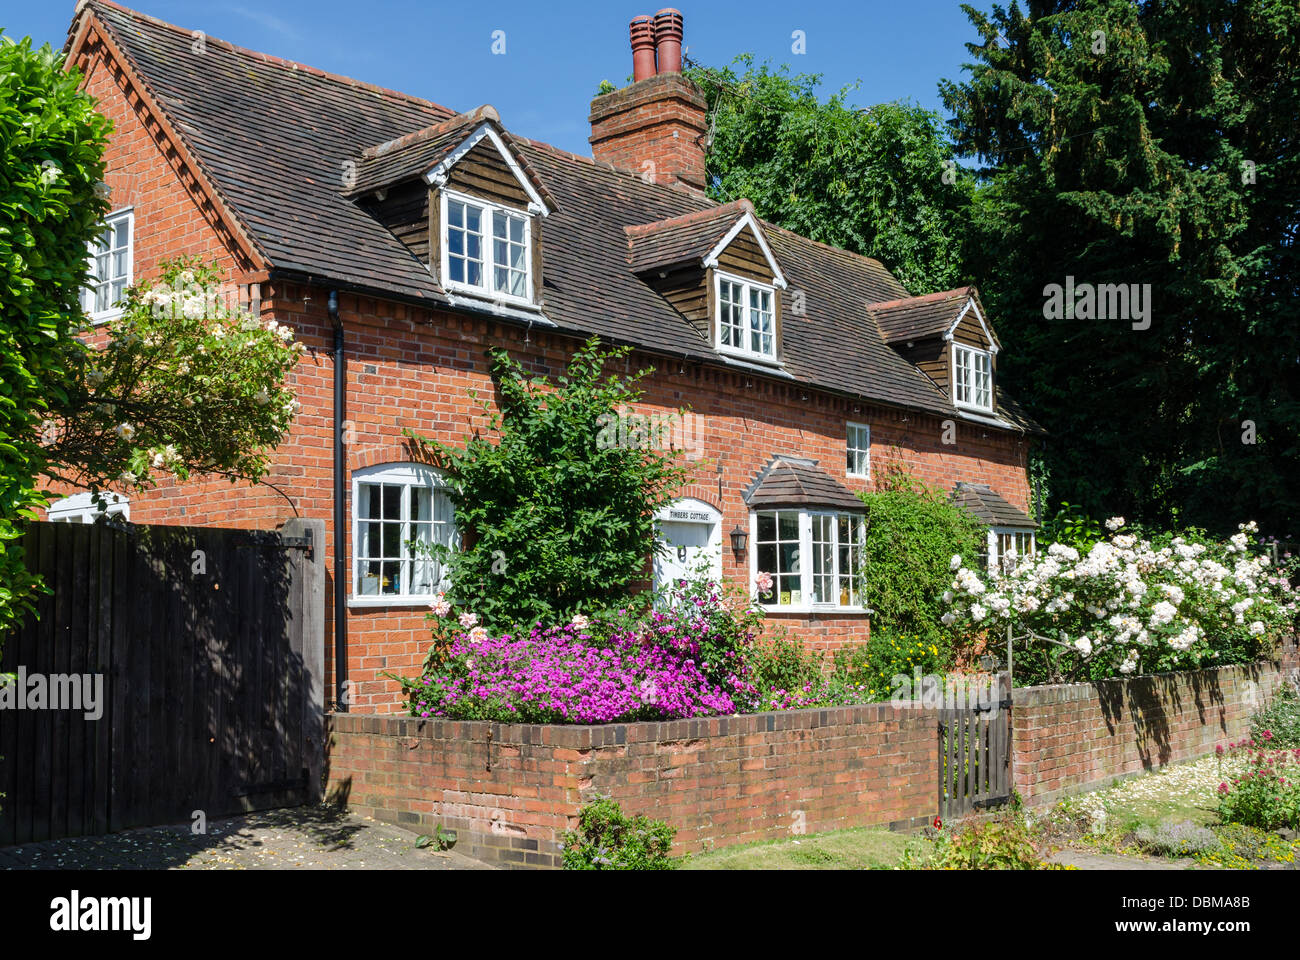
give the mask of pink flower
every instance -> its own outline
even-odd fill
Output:
[[[1225,782],[1221,782],[1218,788],[1218,792],[1225,795],[1229,793],[1229,785]]]
[[[773,579],[770,573],[764,572],[759,572],[756,577],[756,585],[760,594],[766,594],[771,591],[773,584]]]
[[[468,635],[469,639],[472,644],[478,644],[486,641],[489,637],[488,631],[482,626],[476,626],[470,630]]]
[[[462,628],[467,630],[477,625],[478,619],[476,614],[466,611],[459,616],[458,621]]]
[[[433,599],[430,604],[433,613],[439,617],[445,617],[450,613],[451,605],[446,599],[444,594],[440,592]]]
[[[590,622],[587,617],[579,613],[574,616],[571,621],[570,624],[574,629],[579,631],[588,629]]]
[[[1220,745],[1216,745],[1216,754],[1221,756],[1224,752],[1224,748],[1222,744],[1218,744]]]

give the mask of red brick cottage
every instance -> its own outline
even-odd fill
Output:
[[[994,554],[1032,543],[1026,461],[1034,426],[996,387],[998,341],[973,287],[915,298],[877,261],[808,240],[757,218],[747,200],[720,205],[704,196],[706,101],[680,73],[681,17],[673,10],[632,22],[636,81],[591,103],[593,160],[510,133],[490,105],[466,113],[224,43],[101,0],[82,0],[70,29],[66,52],[115,128],[107,158],[112,212],[95,256],[97,282],[86,303],[95,320],[108,318],[124,284],[152,276],[160,259],[194,254],[219,263],[255,311],[289,325],[309,349],[293,377],[301,412],[275,459],[268,486],[234,487],[223,481],[168,484],[111,508],[137,522],[274,528],[296,514],[326,521],[326,568],[335,571],[327,619],[327,663],[340,651],[355,710],[398,709],[398,687],[380,672],[414,673],[427,650],[427,605],[443,574],[433,564],[402,556],[400,542],[452,538],[456,524],[436,473],[409,460],[402,429],[454,441],[478,423],[469,390],[491,395],[486,350],[504,346],[538,372],[556,372],[589,335],[635,347],[629,369],[652,366],[642,415],[690,414],[673,428],[697,468],[696,480],[660,524],[668,548],[655,565],[659,577],[705,558],[725,576],[750,584],[761,569],[777,579],[768,614],[823,650],[866,639],[869,602],[850,580],[862,510],[852,491],[871,489],[872,472],[893,463],[953,491],[988,524]],[[75,495],[51,506],[52,519],[85,520],[92,508]],[[744,550],[732,549],[735,528],[746,535]]]

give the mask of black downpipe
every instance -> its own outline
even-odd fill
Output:
[[[346,694],[347,672],[347,611],[346,600],[349,581],[346,573],[348,560],[346,526],[346,453],[344,441],[344,427],[346,415],[346,358],[344,329],[339,316],[337,290],[330,290],[328,297],[328,313],[334,329],[334,444],[333,448],[334,556],[334,638],[336,687],[335,711],[348,712],[348,698]]]

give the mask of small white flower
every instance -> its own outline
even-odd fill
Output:
[[[950,561],[950,570],[956,572],[962,565],[962,558],[958,555],[954,555]]]
[[[121,423],[115,427],[113,432],[120,438],[129,442],[136,435],[136,429],[132,424],[126,423]]]
[[[1116,517],[1112,517],[1105,521],[1105,525],[1107,529],[1113,532],[1118,530],[1124,526],[1126,522],[1124,517],[1118,516]]]

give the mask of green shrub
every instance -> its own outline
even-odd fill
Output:
[[[792,639],[782,629],[757,639],[747,653],[749,672],[748,678],[755,688],[754,710],[778,710],[830,705],[822,655],[806,649],[798,639]]]
[[[900,866],[904,869],[964,870],[984,869],[1001,870],[1049,870],[1066,868],[1045,861],[1034,843],[1031,831],[1019,817],[1008,815],[992,820],[938,831],[933,850],[927,855],[916,855],[909,851],[904,856]]]
[[[1135,835],[1138,843],[1145,851],[1160,856],[1177,857],[1213,854],[1221,849],[1222,845],[1217,836],[1210,829],[1188,821],[1177,822],[1163,821],[1155,826],[1143,825],[1138,828]]]
[[[1203,865],[1231,869],[1252,869],[1277,864],[1294,865],[1300,852],[1300,841],[1287,841],[1275,833],[1239,824],[1229,824],[1215,827],[1214,831],[1220,842],[1220,848],[1195,854],[1194,859]]]
[[[873,611],[873,628],[897,635],[915,635],[925,641],[948,646],[947,633],[939,620],[946,610],[942,597],[952,581],[951,558],[959,554],[968,567],[976,565],[986,533],[980,523],[954,504],[945,493],[898,470],[883,470],[876,480],[876,492],[860,494],[867,510],[863,563],[864,597]]]
[[[579,830],[566,832],[563,838],[563,867],[572,870],[667,870],[675,867],[668,855],[676,830],[663,821],[652,820],[642,815],[628,818],[617,802],[609,798],[600,798],[582,807],[579,817]]]
[[[874,630],[866,645],[838,651],[835,655],[832,682],[838,690],[861,692],[861,700],[882,701],[890,699],[897,685],[895,677],[906,676],[910,681],[918,667],[923,675],[944,673],[952,662],[951,646],[942,638],[928,638],[919,634],[899,634],[884,630]],[[906,698],[911,699],[910,693],[905,693]]]
[[[464,543],[456,552],[441,544],[428,548],[449,566],[449,599],[457,608],[475,611],[484,627],[500,631],[522,625],[563,623],[580,613],[626,602],[645,576],[646,559],[656,549],[655,514],[672,500],[688,473],[680,450],[671,448],[659,422],[630,413],[642,397],[637,384],[648,370],[625,376],[606,372],[606,364],[626,359],[628,348],[603,349],[594,337],[573,355],[564,374],[551,379],[530,374],[502,349],[491,350],[491,372],[496,391],[496,405],[470,392],[480,405],[487,428],[476,427],[462,444],[448,444],[407,432],[418,452],[445,473]]]
[[[1300,748],[1300,697],[1293,686],[1288,682],[1281,685],[1267,705],[1253,716],[1251,722],[1251,735],[1254,740],[1261,741],[1265,739],[1265,733],[1270,733],[1269,746],[1276,748]]]

